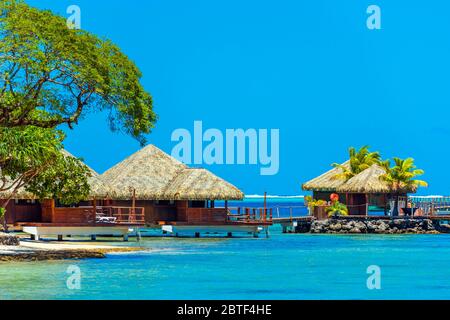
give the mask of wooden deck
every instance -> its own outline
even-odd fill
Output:
[[[116,226],[131,227],[137,227],[142,226],[145,224],[137,223],[122,223],[118,224],[110,223],[94,223],[96,224],[88,223],[43,223],[39,222],[33,223],[35,222],[24,222],[22,223],[16,223],[16,226],[21,227],[112,227]]]
[[[37,223],[44,223],[51,224],[55,226],[60,225],[83,225],[87,226],[104,225],[145,225],[145,209],[140,207],[126,207],[104,206],[80,207],[55,207],[51,204],[47,204],[42,206],[42,221]]]

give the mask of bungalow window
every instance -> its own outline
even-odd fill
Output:
[[[15,205],[24,205],[22,206],[30,205],[34,205],[38,202],[35,200],[30,200],[32,199],[27,200],[21,199],[15,199]]]
[[[189,206],[191,208],[206,208],[206,201],[189,201],[188,207]]]
[[[79,207],[79,204],[64,204],[59,201],[60,200],[55,200],[55,207],[60,208],[74,208]]]
[[[155,205],[165,206],[174,205],[175,201],[173,200],[156,200],[155,203]]]

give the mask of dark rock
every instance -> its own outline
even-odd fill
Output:
[[[7,246],[16,246],[20,245],[20,242],[19,237],[18,237],[14,235],[4,233],[0,233],[0,245]]]

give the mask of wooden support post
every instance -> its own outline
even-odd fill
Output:
[[[369,214],[369,199],[368,194],[365,195],[366,203],[366,218]]]
[[[141,234],[139,228],[136,228],[136,236],[138,241],[141,241]]]
[[[93,222],[94,226],[96,224],[97,208],[97,204],[96,197],[93,197],[92,203],[93,205]]]
[[[267,192],[264,192],[264,213],[266,216],[267,212]]]
[[[129,221],[131,222],[135,222],[136,220],[136,190],[137,189],[133,188],[132,193],[132,208],[131,213],[129,217]]]

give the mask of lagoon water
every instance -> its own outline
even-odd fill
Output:
[[[154,249],[152,252],[119,254],[112,254],[105,259],[71,261],[0,263],[0,299],[223,299],[450,299],[450,235],[318,235],[282,234],[279,227],[273,226],[270,238],[205,239],[146,238],[139,244]],[[381,267],[381,290],[368,290],[366,283],[369,275],[365,272],[371,264]],[[67,288],[67,267],[77,265],[81,271],[81,290],[71,290]]]

